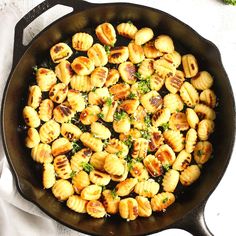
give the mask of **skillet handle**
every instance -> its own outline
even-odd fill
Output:
[[[18,61],[26,50],[28,46],[24,46],[22,42],[23,42],[23,39],[24,29],[32,22],[38,17],[51,8],[59,4],[73,8],[73,12],[77,10],[82,10],[90,8],[97,4],[95,4],[80,0],[45,0],[30,11],[19,21],[18,22],[15,27],[14,43],[13,56],[13,68],[15,67]]]
[[[190,233],[195,236],[213,236],[206,224],[204,215],[204,211],[207,200],[201,204],[192,211],[184,217],[175,223],[170,226],[170,228],[175,228],[182,229]]]

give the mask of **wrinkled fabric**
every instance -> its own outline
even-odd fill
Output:
[[[235,62],[236,42],[235,32],[236,26],[236,7],[224,5],[221,0],[179,0],[175,1],[171,0],[142,0],[137,3],[163,10],[173,15],[192,27],[203,36],[216,44],[221,52],[223,63],[230,79],[233,89],[236,90],[236,69]],[[83,235],[56,222],[46,215],[32,203],[24,199],[17,191],[14,180],[5,157],[1,142],[0,152],[0,236],[7,236],[11,235],[22,236],[30,236],[53,235],[64,236]],[[0,100],[2,100],[3,89],[11,69],[13,50],[14,26],[21,17],[31,9],[42,1],[38,0],[0,0],[0,28],[1,32],[0,43]],[[217,189],[211,197],[207,205],[205,214],[207,223],[214,235],[236,235],[236,231],[233,221],[234,217],[230,217],[229,213],[236,211],[235,202],[233,206],[231,198],[233,194],[228,192],[234,184],[235,172],[232,167],[236,165],[235,158],[232,158],[228,169],[223,179]],[[24,42],[25,44],[29,43],[36,34],[52,21],[68,12],[70,9],[62,9],[58,6],[53,11],[37,19],[34,23],[30,25],[25,33]],[[168,235],[189,235],[188,233],[178,230],[169,230],[156,234],[161,236]],[[96,3],[113,1],[94,1]],[[123,0],[118,0],[112,2],[123,2]],[[132,4],[138,1],[130,0]],[[236,156],[234,151],[233,157]],[[222,198],[224,202],[222,205]]]

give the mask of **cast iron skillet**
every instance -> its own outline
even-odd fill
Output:
[[[18,190],[23,197],[35,204],[48,215],[57,221],[75,230],[89,234],[98,235],[139,235],[148,234],[171,228],[185,229],[194,235],[212,235],[206,225],[204,218],[204,208],[208,198],[218,184],[224,173],[228,164],[233,147],[235,131],[235,108],[232,90],[226,73],[222,65],[220,54],[215,45],[203,38],[190,27],[173,17],[159,10],[137,5],[125,3],[99,4],[92,4],[84,1],[68,0],[46,0],[23,17],[17,24],[15,28],[15,37],[13,67],[6,86],[2,106],[1,122],[4,148],[13,173],[15,177]],[[42,189],[41,182],[37,177],[37,172],[29,153],[24,146],[22,134],[19,125],[21,120],[23,105],[21,101],[27,91],[32,71],[32,67],[40,62],[42,55],[48,52],[50,47],[64,38],[70,37],[76,32],[86,29],[92,29],[101,22],[107,21],[115,24],[128,20],[133,21],[138,27],[149,26],[159,33],[165,33],[173,37],[176,47],[181,53],[188,52],[193,53],[200,62],[200,68],[208,70],[214,77],[214,88],[219,99],[219,105],[217,109],[216,130],[213,137],[214,149],[214,158],[209,161],[198,182],[191,187],[182,195],[180,194],[175,204],[169,208],[165,214],[154,214],[149,218],[140,218],[132,222],[127,222],[118,218],[93,219],[88,216],[75,213],[56,200],[50,192]],[[29,23],[44,12],[57,4],[73,7],[73,12],[58,20],[45,29],[26,47],[22,44],[23,31]]]

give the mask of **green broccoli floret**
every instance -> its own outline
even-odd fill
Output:
[[[236,7],[236,0],[224,0],[224,1],[226,4],[235,5]]]

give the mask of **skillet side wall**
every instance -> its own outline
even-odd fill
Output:
[[[47,28],[34,40],[15,68],[11,76],[5,96],[5,101],[3,109],[3,126],[5,143],[7,148],[7,155],[17,176],[20,191],[27,199],[32,201],[52,217],[62,223],[79,231],[97,235],[134,235],[132,234],[140,235],[160,231],[184,216],[192,209],[196,207],[203,202],[216,187],[228,164],[233,144],[235,128],[234,114],[234,103],[231,88],[226,74],[222,66],[219,53],[213,44],[202,38],[187,26],[164,13],[156,10],[140,6],[136,6],[129,4],[110,4],[108,5],[103,5],[78,13],[74,13],[69,16],[63,18]],[[28,87],[32,72],[32,67],[38,63],[41,59],[41,55],[46,53],[52,45],[69,36],[85,28],[90,28],[95,29],[95,26],[102,22],[107,21],[111,22],[115,24],[129,20],[133,21],[138,27],[147,26],[152,27],[157,34],[164,33],[170,35],[176,43],[178,49],[182,54],[187,52],[195,55],[199,62],[201,70],[208,70],[214,77],[214,88],[219,99],[219,106],[217,110],[216,131],[213,137],[214,149],[214,157],[202,170],[203,173],[199,181],[186,191],[184,195],[179,198],[177,203],[170,207],[164,215],[153,215],[147,219],[140,218],[133,222],[126,222],[115,217],[105,219],[92,219],[85,215],[79,215],[68,209],[54,198],[50,192],[43,189],[35,167],[29,153],[23,145],[23,137],[18,127],[22,118],[22,99],[25,95]]]

